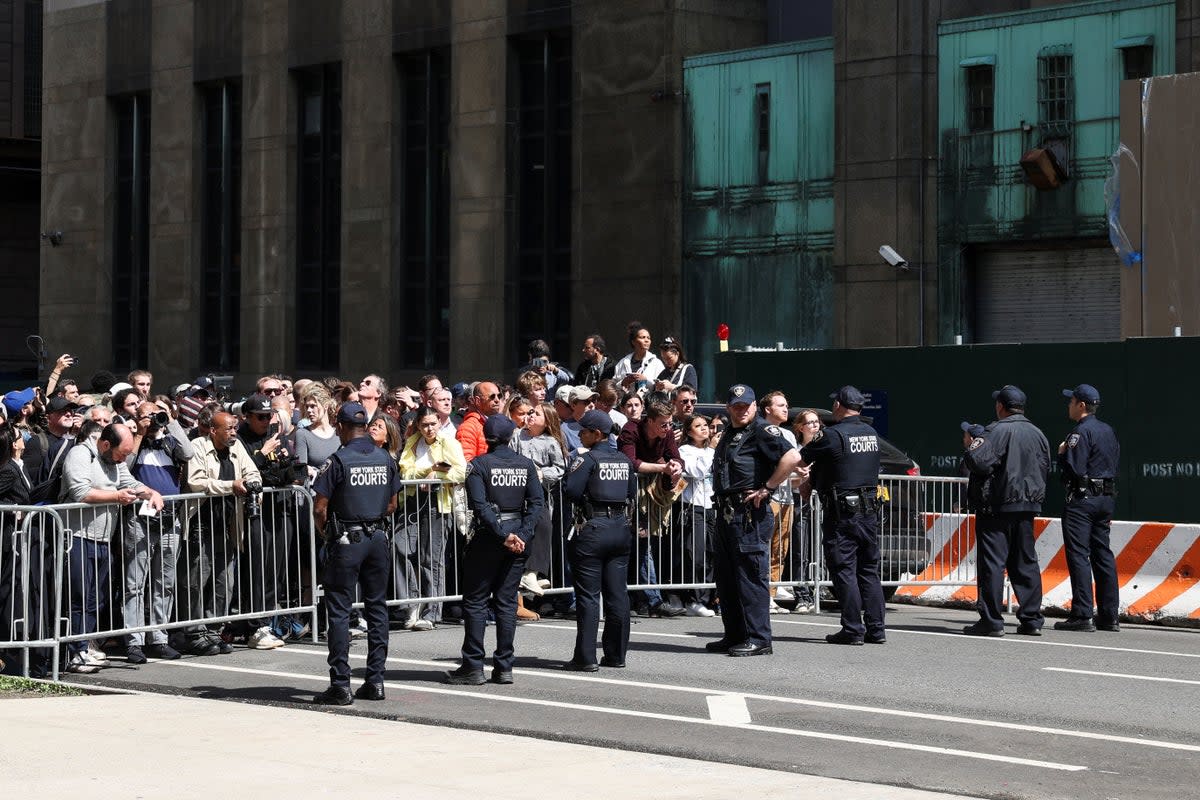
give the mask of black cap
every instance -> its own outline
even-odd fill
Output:
[[[1018,387],[1014,385],[1006,385],[1000,389],[992,393],[992,399],[1000,403],[1005,409],[1016,407],[1024,408],[1026,404],[1027,400],[1025,393]]]
[[[1076,399],[1082,402],[1090,404],[1098,404],[1100,400],[1099,392],[1093,386],[1086,384],[1081,384],[1073,389],[1064,389],[1062,393],[1064,397]]]
[[[73,411],[78,409],[80,405],[68,400],[62,396],[56,396],[51,398],[46,407],[46,413],[56,413],[69,410]]]
[[[979,424],[975,424],[968,421],[963,421],[960,426],[962,431],[970,434],[972,438],[980,438],[987,432],[984,426]]]
[[[506,442],[509,440],[516,428],[515,424],[506,414],[496,414],[488,416],[483,426],[484,440],[502,441]]]
[[[840,405],[849,407],[856,406],[860,408],[865,405],[866,399],[862,393],[855,387],[851,385],[846,385],[829,395],[829,399],[837,401]]]
[[[355,425],[367,425],[368,421],[368,415],[365,409],[360,403],[354,402],[347,402],[342,405],[337,414],[337,421],[341,423]]]
[[[613,423],[610,415],[597,409],[593,409],[584,413],[579,421],[581,429],[586,430],[598,431],[606,434],[612,431]]]
[[[745,384],[735,384],[729,388],[727,399],[727,405],[744,404],[749,404],[755,402],[756,398],[753,388]]]
[[[261,394],[254,394],[244,402],[242,409],[242,413],[246,415],[253,414],[272,414],[271,399]]]

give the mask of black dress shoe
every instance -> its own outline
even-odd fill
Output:
[[[492,673],[491,681],[496,684],[505,685],[509,685],[513,684],[513,675],[511,671],[505,670],[494,669]]]
[[[886,636],[882,631],[881,633],[875,634],[867,633],[864,638],[865,643],[870,644],[886,644],[887,641]]]
[[[615,659],[611,659],[607,657],[603,657],[600,662],[601,666],[609,668],[625,668],[626,664],[624,660],[619,661]]]
[[[1041,626],[1030,623],[1021,623],[1015,632],[1020,635],[1031,636],[1042,636]]]
[[[1053,629],[1058,630],[1084,632],[1094,632],[1097,628],[1092,619],[1088,618],[1071,618],[1069,617],[1065,620],[1056,621]]]
[[[382,682],[378,683],[364,682],[354,694],[355,698],[364,700],[381,701],[385,699],[385,690]]]
[[[665,602],[663,602],[649,608],[649,617],[668,618],[672,618],[681,616],[685,614],[685,609],[671,605]]]
[[[706,651],[713,653],[727,653],[735,643],[723,639],[709,642],[704,645]]]
[[[146,657],[164,660],[175,660],[180,658],[181,654],[168,644],[150,644],[145,646],[144,651]]]
[[[599,665],[595,663],[583,663],[572,660],[565,663],[563,667],[567,671],[585,672],[590,673],[599,671]]]
[[[353,704],[353,698],[347,688],[331,686],[323,692],[315,696],[312,701],[314,704],[336,706],[347,706]]]
[[[771,644],[757,644],[750,642],[746,642],[730,648],[727,655],[734,657],[743,657],[765,655],[769,655],[773,653],[773,649]]]
[[[825,638],[827,643],[839,645],[861,646],[864,642],[864,638],[844,630],[829,634]]]
[[[1097,630],[1109,632],[1120,632],[1120,627],[1119,622],[1114,621],[1112,622],[1097,622],[1095,623]]]
[[[457,669],[446,673],[445,682],[449,684],[458,685],[480,685],[485,684],[486,680],[482,669],[475,670],[465,666],[462,666]]]
[[[638,603],[631,608],[631,615],[638,617],[649,617],[650,613],[649,606],[645,603]]]
[[[981,621],[962,629],[962,634],[973,636],[979,636],[999,638],[1004,636],[1004,630],[994,628]]]
[[[140,646],[134,645],[129,645],[126,649],[126,659],[128,663],[140,665],[147,663],[147,658],[144,654]]]

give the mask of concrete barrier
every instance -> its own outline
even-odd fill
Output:
[[[1115,557],[1120,588],[1120,608],[1123,619],[1200,626],[1200,525],[1113,521],[1110,542]],[[900,586],[895,597],[897,601],[936,605],[972,606],[977,599],[975,584],[975,516],[960,514],[927,514],[924,521],[932,555],[929,567],[911,578],[912,583]],[[1034,527],[1035,545],[1042,576],[1044,608],[1069,612],[1071,591],[1060,518],[1036,518]]]

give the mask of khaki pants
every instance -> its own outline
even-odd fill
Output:
[[[770,505],[774,516],[774,523],[770,548],[770,579],[772,583],[779,581],[788,552],[791,538],[794,505],[790,503],[786,504],[771,501]],[[776,588],[771,586],[770,593],[771,597],[775,596]]]

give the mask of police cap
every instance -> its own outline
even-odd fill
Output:
[[[855,387],[851,385],[846,385],[829,395],[829,399],[835,400],[841,405],[847,407],[856,407],[860,409],[866,402],[865,396]]]
[[[516,428],[515,424],[506,414],[496,414],[488,416],[483,427],[484,436],[486,440],[497,441],[507,441],[512,435]]]
[[[602,411],[596,409],[592,409],[583,414],[579,421],[582,430],[588,430],[601,432],[607,434],[611,432],[613,426],[613,422],[610,415]]]
[[[1001,389],[997,390],[992,393],[992,399],[998,402],[1006,409],[1017,407],[1024,408],[1027,400],[1025,393],[1018,387],[1014,385],[1005,385]]]
[[[365,409],[360,403],[354,402],[347,402],[342,405],[337,414],[337,422],[352,425],[366,425],[368,421],[368,415]]]
[[[744,384],[734,384],[729,390],[727,400],[727,405],[744,404],[749,404],[755,402],[756,398],[753,388]]]
[[[987,432],[983,425],[972,423],[968,421],[963,421],[960,426],[962,431],[970,434],[972,438],[977,438],[981,437]]]
[[[1099,392],[1093,386],[1086,384],[1081,384],[1073,389],[1064,389],[1062,393],[1064,397],[1076,399],[1082,402],[1090,404],[1098,404],[1100,400]]]

